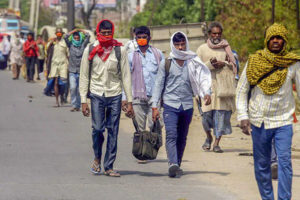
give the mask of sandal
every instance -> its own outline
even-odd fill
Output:
[[[91,167],[91,172],[96,175],[99,175],[101,173],[101,169],[100,165],[95,163],[94,161]]]
[[[213,149],[214,152],[217,153],[223,153],[224,151],[219,147],[221,146],[214,146]]]
[[[117,172],[111,169],[112,170],[108,170],[103,173],[107,176],[114,177],[120,177],[121,176],[120,173]]]
[[[211,147],[212,139],[206,138],[205,143],[202,145],[202,149],[205,151],[209,151]]]

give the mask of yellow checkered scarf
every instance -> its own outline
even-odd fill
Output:
[[[257,85],[258,80],[263,76],[274,69],[276,67],[284,67],[284,69],[277,70],[266,78],[261,81],[258,85],[266,95],[271,95],[276,93],[282,86],[285,82],[289,66],[296,62],[300,60],[300,56],[288,52],[288,45],[287,32],[286,28],[282,25],[275,23],[267,29],[265,38],[264,43],[265,47],[263,50],[259,50],[254,54],[249,56],[247,71],[247,78],[251,86],[252,85]],[[280,36],[285,40],[284,46],[281,52],[277,54],[270,52],[268,48],[268,43],[273,36]]]

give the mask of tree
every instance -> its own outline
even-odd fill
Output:
[[[0,3],[0,8],[8,8],[9,1],[7,0],[1,0]]]
[[[94,0],[92,1],[92,5],[88,8],[87,12],[85,12],[84,6],[81,0],[79,0],[79,1],[82,6],[81,11],[83,22],[85,26],[87,29],[91,29],[91,28],[90,24],[89,19],[96,5],[96,0]]]

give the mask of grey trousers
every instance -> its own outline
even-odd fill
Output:
[[[153,126],[152,115],[152,107],[151,98],[148,98],[148,100],[144,100],[134,99],[133,102],[133,107],[135,115],[135,118],[138,124],[140,132],[141,131],[145,131],[146,129],[146,124],[148,121],[148,126],[149,130],[151,130]],[[162,127],[163,125],[163,121],[161,111],[160,113],[160,123]],[[158,109],[160,110],[160,106]]]

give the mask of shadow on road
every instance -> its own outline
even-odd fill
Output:
[[[123,176],[130,175],[138,175],[148,177],[157,177],[168,176],[168,174],[166,173],[155,173],[151,172],[137,171],[132,171],[126,170],[120,171],[119,169],[119,173]],[[222,176],[226,176],[230,174],[230,173],[225,172],[221,172],[205,171],[184,171],[183,177],[184,176],[188,175],[203,174],[214,174]]]

